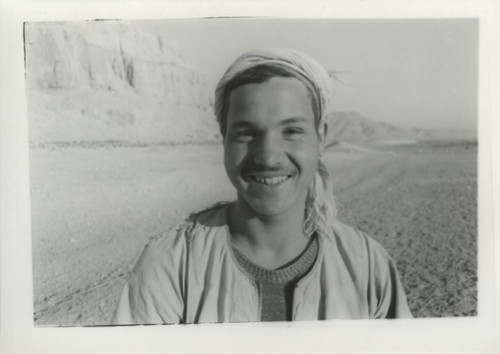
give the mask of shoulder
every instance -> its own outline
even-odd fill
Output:
[[[405,293],[397,271],[396,264],[381,244],[363,232],[335,220],[332,226],[332,231],[329,237],[332,247],[337,250],[345,265],[349,270],[352,278],[356,280],[363,292],[367,297],[370,318],[411,318],[412,314],[408,307]]]
[[[364,232],[336,220],[332,223],[330,232],[325,237],[325,257],[337,257],[352,274],[357,274],[356,278],[360,280],[364,279],[365,281],[382,276],[387,273],[392,266],[393,262],[390,256],[382,245]]]
[[[331,226],[331,232],[327,237],[333,242],[342,247],[347,251],[354,256],[361,256],[365,257],[370,255],[374,255],[378,257],[387,258],[389,257],[386,251],[382,245],[364,232],[341,222],[337,220],[334,220]]]
[[[223,229],[221,224],[224,219],[224,208],[219,207],[208,209],[192,215],[188,219],[181,222],[167,230],[150,238],[134,268],[122,293],[114,318],[114,323],[182,323],[185,299],[187,295],[187,272],[193,272],[199,279],[203,279],[203,275],[207,269],[206,265],[210,262],[214,249],[214,245],[223,243],[210,241],[216,235],[221,233],[213,230]]]
[[[191,214],[188,221],[192,224],[194,233],[202,231],[208,231],[211,229],[218,229],[227,227],[227,210],[230,203],[222,202],[214,205],[199,212]]]
[[[226,217],[226,204],[218,204],[214,206],[192,214],[186,219],[172,227],[166,231],[155,235],[150,238],[141,256],[139,263],[163,263],[175,260],[182,256],[186,251],[196,243],[204,243],[213,239],[217,236],[221,235],[227,226]]]
[[[140,257],[134,268],[134,273],[145,275],[145,273],[157,273],[159,268],[166,269],[170,268],[182,258],[186,251],[189,234],[193,224],[188,221],[183,221],[165,231],[150,237],[140,256]]]

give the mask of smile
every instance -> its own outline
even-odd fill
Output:
[[[290,178],[291,178],[291,174],[286,176],[265,177],[255,176],[250,176],[251,179],[255,182],[260,184],[273,186],[282,184],[283,183]]]

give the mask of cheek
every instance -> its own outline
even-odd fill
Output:
[[[233,180],[239,173],[240,168],[247,154],[247,150],[245,146],[238,144],[239,145],[234,144],[226,143],[224,147],[224,162],[226,170],[231,180]]]
[[[304,175],[308,179],[312,178],[316,172],[318,167],[318,164],[320,153],[318,144],[314,144],[313,142],[303,147],[300,151],[296,151],[295,155],[298,163],[300,166]]]

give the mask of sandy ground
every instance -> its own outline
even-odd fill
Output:
[[[109,322],[119,294],[128,274],[149,237],[166,229],[190,213],[222,200],[231,200],[235,195],[222,167],[222,147],[216,145],[200,146],[114,147],[32,147],[31,153],[33,257],[35,325],[101,325]],[[413,144],[378,144],[376,150],[367,145],[361,148],[346,144],[334,145],[323,157],[333,176],[335,192],[341,204],[339,219],[365,231],[383,244],[396,261],[412,312],[417,317],[468,316],[477,314],[477,144],[463,142],[430,143]]]

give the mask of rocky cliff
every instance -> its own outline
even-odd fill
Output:
[[[125,25],[117,21],[92,21],[73,23],[26,23],[25,30],[26,79],[30,135],[31,141],[73,141],[116,140],[160,142],[210,141],[217,137],[217,129],[209,103],[204,76],[187,62],[178,51],[175,40],[156,36],[129,24]]]

